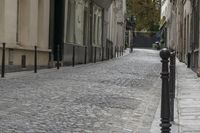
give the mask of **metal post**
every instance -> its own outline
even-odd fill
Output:
[[[102,61],[104,61],[104,47],[102,47]]]
[[[109,55],[109,59],[112,59],[112,46],[110,45],[109,51],[110,57]]]
[[[3,43],[2,54],[2,64],[1,68],[2,66],[1,71],[1,77],[4,78],[5,76],[5,47],[6,43]]]
[[[110,48],[107,48],[108,56],[108,61],[109,59],[109,54],[110,56],[109,49]]]
[[[175,56],[175,51],[172,51],[170,55],[170,77],[169,84],[170,82],[169,89],[170,103],[170,121],[174,121],[174,105],[175,91],[175,61],[176,63]]]
[[[95,49],[94,54],[94,63],[96,63],[96,52],[97,48],[96,50],[97,47],[93,47],[95,48],[94,51]]]
[[[113,59],[113,45],[111,48],[111,59]]]
[[[117,57],[116,52],[117,54],[116,45],[115,47],[115,59]]]
[[[121,47],[119,47],[119,56],[121,56]]]
[[[37,73],[37,46],[34,46],[35,51],[34,54],[34,73]]]
[[[73,46],[73,50],[72,61],[72,65],[74,68],[75,64],[75,46]]]
[[[122,50],[120,45],[120,56],[122,56]]]
[[[85,56],[84,63],[87,64],[87,47],[85,47]]]
[[[170,119],[170,112],[169,95],[169,77],[168,64],[170,55],[170,51],[166,48],[163,48],[160,53],[160,57],[162,58],[162,71],[161,75],[162,83],[162,89],[161,106],[161,125],[160,123],[161,129],[161,133],[170,133],[170,126],[171,128]]]
[[[119,46],[119,58],[121,55],[121,48]]]
[[[60,55],[60,45],[58,43],[57,48],[57,65],[56,63],[57,69],[60,69],[60,57],[59,59]]]
[[[117,47],[117,57],[119,57],[119,53],[118,52],[119,52],[119,48]]]
[[[124,54],[124,48],[122,46],[122,57]]]
[[[191,54],[189,52],[187,55],[187,68],[191,68],[190,67],[191,62],[190,64],[191,57]]]

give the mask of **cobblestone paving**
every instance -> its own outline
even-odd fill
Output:
[[[160,60],[157,51],[149,50],[138,50],[131,54],[113,60],[91,64],[76,66],[75,68],[69,67],[62,68],[58,71],[54,69],[42,70],[37,74],[33,74],[29,72],[7,75],[7,79],[0,79],[0,133],[148,133],[160,99]]]

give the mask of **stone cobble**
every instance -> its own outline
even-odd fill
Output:
[[[157,51],[149,50],[142,50],[136,49],[133,53],[120,58],[94,64],[83,65],[77,66],[73,68],[69,67],[64,67],[59,70],[42,70],[37,74],[28,73],[18,74],[10,74],[4,79],[0,79],[0,133],[140,133],[147,132],[150,128],[152,121],[160,99],[160,63],[159,54]]]

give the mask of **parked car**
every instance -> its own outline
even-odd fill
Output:
[[[156,50],[160,50],[161,46],[160,47],[160,43],[161,42],[157,41],[153,44],[153,48],[158,49]]]

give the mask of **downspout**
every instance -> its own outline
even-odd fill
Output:
[[[105,17],[104,19],[105,13],[105,8],[103,8],[102,11],[102,31],[101,35],[102,33],[101,37],[102,49],[102,60],[103,62],[104,54],[104,35],[106,35],[106,31],[104,34],[105,29],[104,31],[105,25],[105,21],[104,23]]]
[[[92,35],[93,27],[93,0],[91,0],[90,5],[90,43],[89,47],[91,55],[90,53],[90,62],[94,61],[93,60],[93,46],[92,42],[93,44],[92,38],[93,40],[93,33]]]

